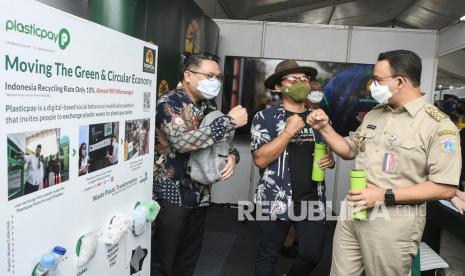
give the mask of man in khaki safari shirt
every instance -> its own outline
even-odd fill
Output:
[[[460,141],[457,129],[449,118],[428,102],[428,97],[420,92],[421,60],[413,51],[397,50],[380,54],[376,63],[370,89],[372,96],[380,104],[367,114],[359,128],[345,138],[338,135],[328,122],[328,117],[321,109],[313,112],[307,117],[307,122],[320,132],[332,150],[345,159],[356,159],[356,169],[365,170],[367,177],[367,190],[350,190],[346,201],[342,205],[341,212],[334,236],[331,275],[358,276],[365,270],[367,276],[376,275],[409,275],[412,261],[416,254],[424,228],[426,211],[424,202],[433,200],[446,199],[454,196],[459,180],[461,166]],[[368,210],[367,220],[353,220],[347,205]]]

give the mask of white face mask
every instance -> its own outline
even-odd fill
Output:
[[[221,84],[222,84],[220,81],[215,79],[213,80],[204,79],[204,80],[199,81],[197,86],[197,90],[201,92],[201,93],[205,98],[210,100],[217,96],[221,88]]]
[[[394,79],[386,85],[374,84],[377,82],[373,81],[371,84],[369,88],[371,93],[371,95],[378,103],[383,104],[387,104],[389,99],[393,96],[394,93],[398,91],[390,92],[388,85],[393,81],[396,79]]]
[[[307,98],[310,102],[315,103],[317,104],[321,102],[324,96],[323,92],[322,91],[312,90],[308,96]]]

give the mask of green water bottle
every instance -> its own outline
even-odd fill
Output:
[[[323,157],[327,154],[327,148],[326,144],[319,143],[315,143],[312,171],[312,180],[318,182],[323,182],[325,178],[325,174],[324,170],[319,167],[318,163],[321,159]]]
[[[363,170],[351,170],[350,175],[350,189],[353,190],[362,190],[366,189],[366,172]],[[358,212],[353,212],[352,215],[353,219],[355,219],[362,220],[367,218],[367,210],[363,210]]]

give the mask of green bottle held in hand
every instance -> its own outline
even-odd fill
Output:
[[[321,169],[318,164],[322,157],[324,157],[327,153],[327,148],[326,144],[319,143],[315,143],[312,171],[312,180],[317,182],[321,182],[324,181],[325,177],[325,173],[324,169]]]
[[[362,190],[366,189],[367,185],[366,184],[366,172],[363,170],[351,170],[350,175],[350,190]],[[367,218],[367,210],[363,210],[361,211],[352,213],[352,218],[355,219],[359,220],[363,220]]]

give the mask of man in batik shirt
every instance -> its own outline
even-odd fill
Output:
[[[164,95],[158,101],[156,119],[156,136],[154,174],[154,197],[161,206],[161,210],[156,220],[154,235],[152,241],[152,275],[192,275],[201,249],[206,213],[206,208],[209,204],[211,185],[205,185],[193,182],[189,174],[188,163],[191,151],[206,148],[223,141],[232,130],[247,124],[247,111],[240,106],[233,108],[227,115],[217,118],[210,124],[204,127],[199,127],[204,116],[216,108],[211,100],[217,95],[221,87],[223,77],[218,63],[219,59],[216,56],[205,54],[187,56],[183,70],[183,79],[180,86]],[[231,147],[226,166],[221,172],[222,181],[228,179],[233,173],[239,158],[238,152],[235,148]]]

